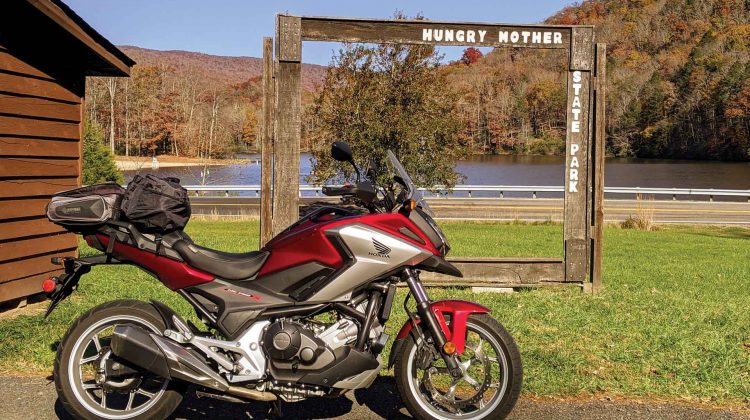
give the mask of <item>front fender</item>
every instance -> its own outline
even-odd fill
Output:
[[[431,307],[447,339],[455,344],[457,355],[462,354],[465,348],[466,328],[466,322],[470,314],[479,313],[489,313],[490,309],[477,303],[460,300],[444,300],[431,303]],[[389,357],[388,367],[390,368],[395,362],[395,356],[400,350],[405,338],[409,336],[414,326],[411,320],[407,320],[399,332],[394,343],[393,343]],[[446,315],[450,315],[450,326],[446,321]],[[420,323],[418,318],[415,323]]]

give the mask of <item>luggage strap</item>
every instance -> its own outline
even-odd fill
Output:
[[[156,244],[155,254],[160,255],[160,250],[162,242],[162,235],[158,233],[155,233],[154,236],[154,240]]]
[[[106,256],[106,262],[110,263],[112,259],[112,255],[114,247],[115,242],[117,238],[117,229],[111,226],[111,231],[109,237],[109,241],[105,252]],[[123,195],[118,195],[115,200],[115,204],[113,210],[113,214],[112,221],[119,221],[121,206],[123,199]]]

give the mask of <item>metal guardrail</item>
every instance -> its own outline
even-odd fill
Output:
[[[711,201],[715,197],[747,197],[750,202],[750,190],[710,189],[675,188],[612,187],[605,187],[604,192],[608,194],[642,195],[670,195],[674,201],[679,196],[708,196]],[[460,185],[453,188],[452,192],[467,192],[470,198],[473,192],[496,192],[499,198],[503,198],[506,192],[526,192],[532,194],[532,198],[536,198],[538,192],[549,192],[564,193],[564,186],[514,186],[492,185]],[[188,185],[184,188],[190,191],[216,191],[228,193],[233,192],[254,192],[258,197],[261,189],[260,185]],[[300,185],[300,194],[305,191],[314,192],[316,197],[321,195],[321,186],[309,185]],[[439,191],[436,195],[438,196],[442,193],[447,193],[446,189],[439,186],[433,189]],[[429,190],[420,187],[420,192]]]

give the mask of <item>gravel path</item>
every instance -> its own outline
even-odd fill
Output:
[[[600,419],[750,419],[749,415],[736,412],[702,408],[672,403],[644,403],[592,400],[560,402],[521,400],[511,415],[511,419]],[[332,399],[316,398],[293,404],[282,404],[284,419],[308,418],[312,419],[333,418],[363,420],[385,418],[392,419],[409,418],[395,390],[392,378],[380,378],[371,388],[354,392],[344,398]],[[0,388],[3,394],[0,400],[0,417],[4,420],[16,420],[69,418],[57,401],[53,383],[45,378],[0,376]],[[211,420],[262,418],[267,407],[266,403],[248,404],[235,404],[209,399],[196,398],[192,392],[183,402],[175,414],[174,419],[202,419],[210,416]]]

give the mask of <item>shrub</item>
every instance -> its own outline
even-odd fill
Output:
[[[631,215],[620,224],[623,229],[633,229],[649,231],[655,230],[656,228],[654,221],[654,217],[655,211],[652,202],[654,197],[645,198],[639,193],[636,198],[636,215]]]

